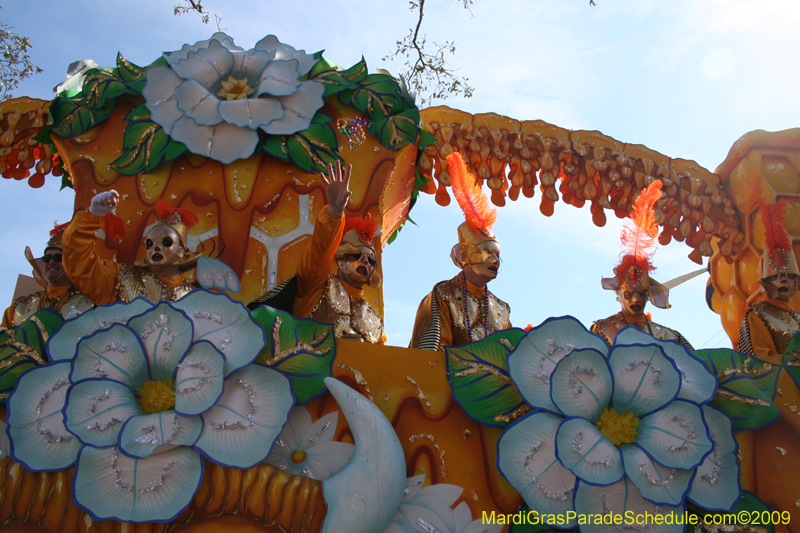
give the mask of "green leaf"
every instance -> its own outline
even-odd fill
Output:
[[[718,348],[720,349],[697,350],[689,352],[696,358],[703,362],[710,371],[719,377],[719,386],[717,394],[710,404],[722,410],[732,418],[735,430],[748,430],[759,429],[774,422],[779,417],[779,410],[774,404],[774,399],[777,389],[777,382],[782,366],[769,364],[730,349]]]
[[[335,356],[335,339],[333,326],[309,319],[297,319],[285,312],[264,306],[252,312],[253,318],[267,330],[269,341],[266,348],[256,357],[256,362],[268,365],[280,371],[290,379],[297,404],[302,405],[318,397],[325,391],[324,378],[332,376],[332,369]]]
[[[53,146],[55,144],[50,136],[52,132],[52,127],[48,125],[42,128],[33,138],[34,140],[39,142],[45,144]]]
[[[117,67],[116,71],[119,77],[128,89],[141,93],[146,83],[146,67],[140,67],[126,60],[122,55],[118,53],[117,58]]]
[[[81,92],[76,96],[72,100],[79,105],[93,109],[98,109],[103,107],[108,101],[112,101],[124,94],[136,94],[137,91],[130,89],[115,71],[115,68],[110,71],[100,68],[95,68],[87,71]]]
[[[368,129],[372,135],[376,137],[383,146],[390,149],[395,150],[407,145],[416,142],[420,117],[419,110],[414,107],[392,116],[369,123]]]
[[[110,165],[113,169],[121,174],[129,176],[137,174],[150,172],[164,162],[173,160],[188,150],[185,145],[170,138],[163,130],[161,126],[150,120],[150,113],[144,102],[129,112],[125,119],[129,122],[126,128],[123,141],[123,154]]]
[[[469,417],[484,425],[494,427],[506,427],[511,421],[495,418],[499,416],[508,416],[527,405],[508,374],[507,356],[516,346],[525,333],[522,329],[512,328],[494,333],[479,341],[456,347],[446,347],[448,378],[453,388],[454,398]]]
[[[433,144],[437,142],[438,138],[424,130],[425,129],[420,128],[419,131],[420,137],[419,148],[421,149]]]
[[[330,63],[334,67],[326,70],[320,70],[315,73],[313,68],[308,78],[320,82],[325,85],[325,92],[323,97],[326,98],[331,95],[339,93],[345,90],[354,90],[358,88],[358,83],[367,76],[367,66],[363,56],[361,61],[349,69],[345,70],[336,70],[336,66]],[[315,64],[315,69],[326,59]]]
[[[706,513],[698,525],[697,531],[720,531],[720,526],[710,527],[704,525],[706,521],[710,524],[718,523],[739,526],[734,528],[735,531],[758,531],[762,533],[775,533],[775,524],[771,521],[773,510],[751,492],[743,490],[741,499],[730,513]],[[782,516],[778,521],[783,525],[788,524],[791,517],[786,510],[787,515],[777,514]],[[746,513],[746,521],[740,519],[740,513]],[[730,523],[731,517],[738,518],[736,523]],[[712,517],[717,516],[716,522]]]
[[[50,112],[53,118],[52,131],[62,137],[74,137],[82,134],[92,127],[107,119],[113,111],[115,100],[107,100],[103,106],[97,109],[93,109],[79,105],[73,101],[62,97],[57,97],[52,103],[50,107]]]
[[[331,125],[331,118],[319,111],[313,118],[310,127],[306,130],[285,137],[285,148],[288,159],[301,169],[310,173],[327,172],[327,165],[343,160],[338,154],[338,144],[335,133]]]
[[[315,53],[313,58],[317,59],[317,62],[307,74],[307,79],[313,79],[316,75],[326,71],[336,71],[338,67],[335,63],[324,57],[322,51]]]
[[[46,341],[59,327],[64,321],[60,314],[48,309],[44,309],[39,311],[23,323],[0,334],[0,395],[4,396],[12,391],[20,375],[30,368],[48,361],[46,354]],[[5,407],[5,397],[0,396],[0,407]]]
[[[800,333],[797,333],[794,337],[784,353],[782,359],[785,369],[790,375],[794,381],[796,386],[800,387]]]
[[[282,160],[286,161],[290,161],[290,158],[286,149],[286,135],[267,135],[266,137],[260,145],[261,150]]]
[[[393,77],[382,74],[371,74],[359,81],[358,88],[346,90],[340,93],[339,98],[342,103],[353,106],[369,116],[371,120],[379,120],[398,113],[404,109],[404,101],[401,95],[401,87]]]

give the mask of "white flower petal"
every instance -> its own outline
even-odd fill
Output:
[[[211,408],[218,400],[222,393],[224,379],[223,375],[224,357],[209,341],[197,341],[177,366],[177,371],[174,382],[176,400],[175,405],[175,410],[184,416],[192,416],[201,414]]]
[[[173,69],[181,78],[196,81],[205,88],[215,93],[221,89],[221,81],[227,79],[233,67],[233,54],[218,41],[214,40],[209,43],[208,47],[189,53],[187,57],[172,64]]]
[[[174,309],[166,302],[162,302],[155,308],[129,321],[127,326],[137,334],[142,341],[147,357],[152,380],[163,380],[175,377],[176,366],[192,344],[193,336],[193,324],[182,311]]]
[[[268,63],[274,59],[275,55],[264,50],[256,50],[252,49],[245,52],[234,52],[234,67],[232,75],[238,79],[246,78],[250,87],[255,87]]]
[[[220,100],[212,93],[194,80],[184,80],[175,90],[175,95],[177,102],[177,107],[198,124],[202,126],[208,126],[220,123],[223,119],[220,113],[219,108]]]
[[[239,127],[246,128],[253,130],[259,127],[264,127],[284,116],[284,111],[280,102],[274,98],[258,98],[254,99],[245,99],[226,101],[221,101],[219,105],[219,113],[222,119]]]
[[[116,444],[123,425],[129,418],[145,414],[137,402],[133,392],[124,384],[106,379],[87,379],[71,386],[67,395],[64,410],[65,427],[84,444],[97,447],[110,446]]]
[[[194,45],[184,44],[181,50],[163,53],[163,57],[172,65],[177,63],[181,60],[187,59],[190,53],[196,52],[198,50],[207,48],[212,41],[216,41],[226,48],[232,51],[241,51],[244,49],[235,45],[233,39],[223,32],[216,32],[209,39],[196,42]]]
[[[338,422],[339,412],[332,412],[322,417],[312,424],[306,426],[305,430],[301,438],[302,440],[299,444],[302,449],[309,449],[331,441],[335,434]]]
[[[74,383],[84,379],[93,378],[106,378],[120,382],[135,390],[139,388],[150,378],[146,354],[137,334],[125,325],[116,324],[105,330],[102,330],[82,339],[78,344],[77,353],[72,362],[72,371],[69,379]]]
[[[183,81],[174,71],[167,67],[158,66],[148,68],[147,73],[146,84],[142,92],[146,102],[146,107],[150,111],[152,120],[162,127],[163,131],[168,135],[172,134],[175,123],[183,116],[183,112],[177,107],[177,100],[175,96],[175,90]]]
[[[702,408],[714,445],[713,451],[697,469],[697,473],[687,496],[692,501],[703,508],[726,512],[731,510],[738,501],[741,495],[741,487],[740,468],[737,457],[738,444],[734,436],[732,420],[726,414],[711,406],[706,405]]]
[[[638,429],[637,444],[662,465],[675,468],[692,469],[700,465],[712,449],[713,444],[709,438],[708,428],[698,406],[685,400],[676,400],[663,409],[641,419]]]
[[[296,92],[288,96],[278,97],[285,112],[284,118],[274,121],[261,129],[270,134],[289,134],[308,129],[314,115],[324,104],[323,97],[325,90],[324,84],[314,81],[303,81]]]
[[[206,156],[226,164],[241,159],[245,159],[252,155],[258,142],[258,135],[249,129],[237,127],[223,122],[213,126],[198,126],[191,118],[184,116],[175,123],[171,136],[174,139],[186,145],[188,150],[196,154]]]
[[[575,350],[559,362],[551,376],[551,399],[559,410],[567,417],[574,416],[585,418],[592,422],[596,422],[602,413],[604,408],[608,406],[612,395],[613,382],[607,360],[601,353],[591,349]]]
[[[588,420],[581,418],[571,418],[564,421],[560,426],[556,437],[557,455],[560,463],[581,479],[592,484],[607,485],[617,482],[625,475],[622,458],[619,450]]]
[[[665,356],[663,349],[657,344],[649,345],[622,345],[613,347],[608,359],[614,381],[614,388],[612,398],[612,406],[621,414],[628,411],[639,417],[652,413],[671,402],[680,391],[681,377],[672,360]]]
[[[119,436],[119,447],[124,454],[134,458],[142,458],[181,446],[192,446],[197,440],[200,434],[203,422],[200,417],[183,417],[171,410],[162,412],[131,417],[124,425]]]
[[[280,42],[274,35],[268,35],[257,43],[254,48],[257,50],[263,50],[275,54],[275,59],[296,59],[299,64],[298,72],[301,76],[309,72],[317,61],[312,54],[306,54],[304,50],[298,50],[291,46]]]
[[[266,94],[277,96],[285,96],[293,94],[297,91],[300,84],[298,70],[298,62],[295,60],[276,60],[270,62],[262,72],[257,83],[255,96],[260,96]]]

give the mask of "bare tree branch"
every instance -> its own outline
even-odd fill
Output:
[[[27,37],[20,36],[12,32],[13,27],[0,22],[0,101],[4,101],[13,97],[12,91],[16,89],[21,81],[35,74],[42,72],[41,68],[31,63],[30,57],[27,53],[31,47],[31,43]]]
[[[174,15],[180,15],[188,13],[196,13],[201,19],[202,23],[208,24],[211,16],[213,16],[218,30],[221,30],[220,23],[222,18],[212,11],[205,11],[202,5],[202,0],[179,0],[174,7]]]

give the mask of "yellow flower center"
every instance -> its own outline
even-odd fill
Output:
[[[306,460],[307,456],[306,452],[302,450],[296,450],[291,454],[290,458],[293,463],[298,464],[302,463]]]
[[[173,378],[153,381],[147,380],[138,391],[139,397],[138,402],[142,409],[149,414],[161,412],[168,410],[174,407],[175,403],[175,394],[173,384]]]
[[[616,446],[620,446],[634,443],[638,435],[638,427],[640,420],[632,412],[625,411],[621,414],[617,412],[614,408],[604,408],[600,418],[596,423],[596,427]]]
[[[216,95],[227,100],[247,99],[251,95],[255,93],[255,89],[249,86],[246,78],[244,79],[237,79],[231,76],[225,81],[221,81],[222,88]]]

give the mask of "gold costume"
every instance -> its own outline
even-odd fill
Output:
[[[65,319],[74,317],[87,310],[91,309],[94,305],[91,300],[78,290],[74,285],[49,287],[45,290],[34,293],[30,295],[17,298],[4,313],[2,327],[15,327],[21,324],[36,312],[44,308],[51,309],[59,313]]]
[[[740,328],[739,351],[745,354],[762,358],[784,353],[795,335],[800,329],[800,313],[792,309],[790,302],[774,299],[770,299],[753,305],[747,312]]]
[[[694,349],[687,339],[677,331],[658,324],[652,321],[645,315],[638,316],[628,315],[622,312],[620,312],[605,319],[595,321],[591,326],[590,331],[603,337],[610,346],[613,346],[613,339],[620,330],[629,325],[633,325],[638,329],[660,340],[673,340],[683,345],[688,350]]]
[[[130,301],[139,295],[155,303],[176,300],[193,290],[194,286],[185,280],[181,274],[166,278],[155,275],[146,268],[132,265],[125,265],[102,259],[95,252],[95,232],[102,227],[102,218],[92,214],[87,210],[78,212],[64,234],[64,269],[72,282],[97,305],[109,304],[119,301]]]
[[[360,335],[365,342],[385,344],[386,340],[382,317],[364,300],[363,290],[342,282],[332,271],[332,267],[335,263],[334,257],[343,237],[345,222],[345,216],[334,219],[328,214],[326,205],[320,212],[317,218],[313,235],[298,266],[296,277],[297,283],[297,297],[294,304],[292,314],[299,318],[309,318],[333,324],[337,338],[348,331]]]
[[[478,287],[465,279],[466,287],[469,326],[465,317],[461,273],[450,280],[439,282],[434,288],[422,301],[417,312],[410,348],[444,351],[444,346],[460,345],[479,340],[497,331],[512,327],[510,320],[510,305],[499,299],[485,287]]]

